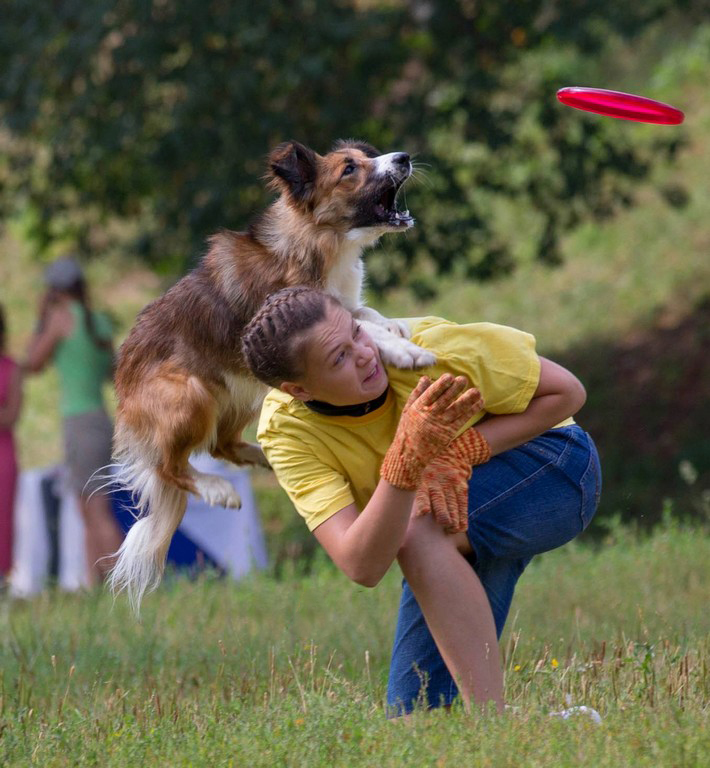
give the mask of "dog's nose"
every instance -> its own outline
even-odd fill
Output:
[[[393,163],[398,165],[409,166],[410,162],[410,155],[404,151],[400,153],[396,153],[393,158]]]

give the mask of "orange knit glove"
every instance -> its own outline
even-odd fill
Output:
[[[398,427],[392,442],[384,457],[380,470],[380,476],[396,488],[416,491],[426,466],[436,456],[452,441],[461,427],[483,407],[479,391],[469,387],[466,378],[461,376],[455,378],[449,374],[444,374],[433,384],[427,376],[421,377],[403,409]]]
[[[431,512],[438,523],[442,525],[448,533],[466,532],[468,525],[468,483],[473,467],[487,462],[491,456],[490,447],[485,437],[476,428],[470,428],[449,444],[448,448],[431,461],[425,470],[416,498],[416,516],[422,516]]]

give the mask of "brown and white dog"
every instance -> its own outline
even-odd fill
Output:
[[[113,591],[126,589],[136,611],[146,590],[156,587],[161,577],[170,540],[184,514],[188,492],[213,504],[238,507],[241,500],[232,485],[223,478],[199,472],[188,463],[192,452],[204,451],[237,464],[266,464],[259,446],[242,441],[242,431],[259,410],[266,388],[247,373],[239,348],[242,330],[269,294],[289,285],[306,284],[318,287],[338,297],[363,323],[378,345],[384,361],[399,367],[420,367],[434,363],[434,356],[407,340],[407,328],[362,305],[364,270],[361,253],[384,233],[408,230],[414,223],[408,212],[397,212],[396,195],[413,170],[407,153],[381,154],[365,143],[344,141],[323,157],[295,141],[280,145],[269,156],[269,181],[280,196],[243,232],[223,231],[211,237],[207,251],[198,267],[143,310],[119,353],[115,384],[118,400],[113,450],[121,481],[133,492],[140,518],[132,527],[120,549],[110,578]]]

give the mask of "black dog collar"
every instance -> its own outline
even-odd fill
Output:
[[[314,412],[324,415],[331,416],[363,416],[379,408],[385,403],[389,390],[389,386],[381,395],[374,399],[365,403],[353,405],[339,406],[316,400],[304,401],[304,405]]]

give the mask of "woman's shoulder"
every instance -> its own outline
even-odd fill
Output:
[[[308,411],[299,404],[292,396],[272,387],[265,397],[263,402],[257,429],[257,437],[260,442],[264,439],[268,439],[269,435],[277,435],[284,437],[293,432],[308,431],[309,428],[303,417],[308,415]]]
[[[438,317],[429,316],[420,318],[414,318],[409,321],[412,333],[411,341],[425,348],[431,349],[441,355],[452,354],[469,354],[476,349],[485,350],[496,346],[522,343],[527,346],[534,337],[530,334],[513,327],[484,321],[461,324]]]

